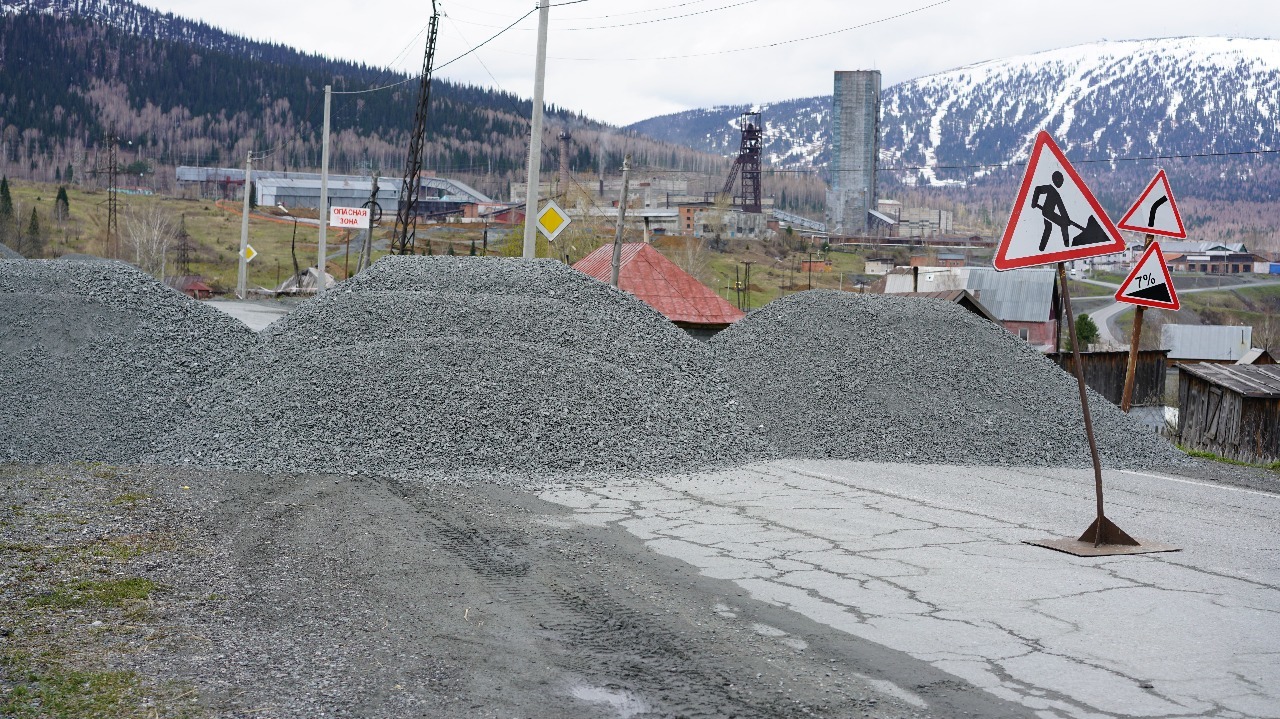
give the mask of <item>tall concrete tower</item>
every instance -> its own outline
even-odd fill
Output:
[[[832,234],[861,235],[868,230],[868,210],[876,208],[876,173],[879,145],[880,93],[881,81],[880,71],[835,71],[832,122],[831,186],[827,198],[827,225]]]

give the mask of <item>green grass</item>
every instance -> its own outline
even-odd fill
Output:
[[[1178,445],[1180,449],[1190,456],[1219,462],[1233,465],[1258,468],[1280,473],[1280,461],[1263,464],[1246,462],[1232,459],[1221,456],[1214,453],[1201,450],[1193,449]]]
[[[78,671],[65,669],[55,663],[40,661],[26,653],[13,652],[0,657],[0,668],[6,676],[6,692],[0,694],[0,716],[20,719],[122,717],[147,716],[140,679],[133,673],[124,671]]]
[[[110,500],[110,505],[122,505],[127,504],[131,507],[142,501],[150,498],[150,495],[134,492],[127,492],[117,496]]]
[[[27,604],[29,608],[45,607],[61,609],[72,609],[93,606],[120,607],[127,602],[146,599],[158,586],[149,580],[141,578],[127,578],[125,579],[96,581],[84,580],[58,586],[52,592],[29,598]]]

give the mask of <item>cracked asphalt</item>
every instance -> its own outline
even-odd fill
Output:
[[[604,486],[579,486],[544,491],[541,499],[571,508],[584,524],[624,528],[655,552],[692,564],[705,576],[731,581],[757,600],[796,612],[828,628],[908,655],[1042,717],[1280,717],[1280,527],[1280,494],[1201,479],[1199,469],[1158,472],[1108,471],[1103,474],[1107,516],[1136,539],[1179,546],[1180,552],[1085,559],[1023,543],[1028,540],[1078,536],[1095,516],[1091,470],[928,466],[834,461],[779,461],[726,471]]]

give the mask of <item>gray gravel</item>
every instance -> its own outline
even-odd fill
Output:
[[[241,323],[168,288],[143,272],[119,262],[66,262],[58,260],[0,260],[0,398],[0,461],[47,461],[92,460],[130,463],[151,450],[153,441],[188,419],[192,395],[253,344],[253,336]]]
[[[722,366],[733,369],[735,395],[782,456],[948,464],[1086,466],[1090,463],[1076,381],[1021,339],[954,304],[938,300],[810,290],[778,300],[754,312],[712,340],[711,346]],[[1103,463],[1115,468],[1140,468],[1175,464],[1186,457],[1168,442],[1136,422],[1091,390],[1090,405]]]
[[[25,259],[24,256],[13,249],[2,243],[0,243],[0,260],[12,260]]]
[[[710,352],[640,301],[555,261],[433,257],[392,257],[295,311],[263,332],[261,348],[208,391],[199,421],[182,425],[157,455],[159,461],[261,471],[318,471],[398,477],[483,475],[492,479],[566,472],[672,472],[747,461],[764,455],[759,438],[743,432],[731,396],[715,368]]]

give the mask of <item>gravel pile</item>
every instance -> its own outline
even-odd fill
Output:
[[[0,242],[0,260],[13,260],[24,259],[24,256],[6,245]]]
[[[401,477],[482,475],[493,478],[563,472],[636,471],[666,472],[749,460],[760,455],[760,439],[743,434],[729,391],[718,378],[710,351],[643,303],[558,262],[439,257],[390,257],[263,330],[261,348],[210,390],[200,421],[180,427],[156,459],[260,471],[333,472]]]
[[[760,425],[775,450],[782,456],[976,465],[1089,466],[1090,458],[1075,380],[1023,340],[952,303],[937,300],[810,290],[773,302],[716,336],[710,344],[722,366],[733,369],[735,394],[754,425]],[[1104,465],[1120,468],[1138,468],[1173,464],[1185,458],[1174,446],[1130,418],[1099,395],[1089,391],[1094,427]]]
[[[48,461],[91,460],[121,463],[134,461],[152,450],[154,441],[189,419],[191,396],[253,344],[253,335],[240,322],[172,290],[133,267],[119,262],[66,262],[59,260],[4,260],[0,262],[0,398],[0,461]]]

